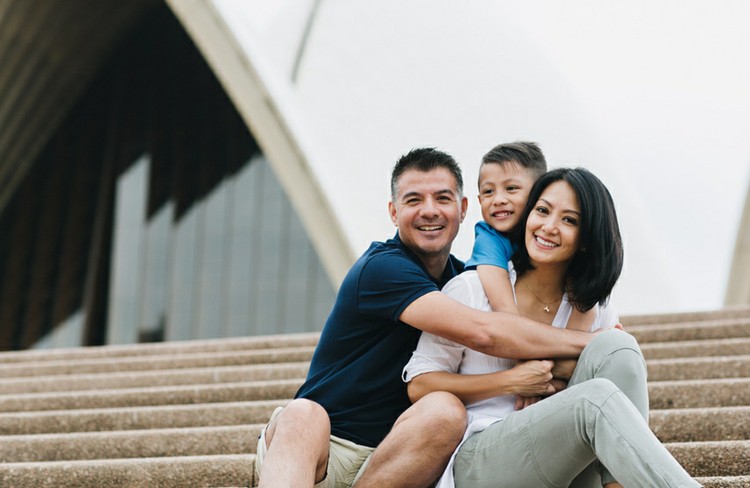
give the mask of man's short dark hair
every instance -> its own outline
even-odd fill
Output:
[[[531,172],[534,181],[547,171],[547,162],[538,144],[533,142],[521,141],[497,145],[483,156],[481,165],[490,164],[503,164],[509,162],[517,164]]]
[[[416,170],[422,172],[428,172],[439,168],[443,168],[449,171],[455,178],[459,195],[463,195],[463,180],[461,170],[454,158],[448,154],[434,148],[416,148],[401,156],[393,168],[391,178],[391,198],[395,202],[398,191],[397,185],[399,179],[404,172],[411,170]]]

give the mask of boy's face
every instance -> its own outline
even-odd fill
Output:
[[[481,208],[483,220],[496,230],[503,233],[511,231],[515,227],[522,215],[531,188],[535,180],[532,176],[531,172],[514,162],[509,161],[501,163],[486,163],[481,166],[479,174],[479,201]]]

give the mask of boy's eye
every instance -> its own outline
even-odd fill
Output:
[[[495,192],[494,191],[493,189],[488,188],[483,190],[482,189],[482,194],[485,195],[490,195]]]
[[[517,186],[508,186],[507,188],[506,186],[506,191],[513,192],[521,189]]]

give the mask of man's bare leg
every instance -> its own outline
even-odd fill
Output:
[[[451,394],[443,392],[434,392],[425,396],[409,408],[398,418],[391,431],[375,450],[362,476],[355,484],[355,488],[418,487],[432,486],[442,473],[455,449],[461,440],[467,424],[467,419],[465,407],[458,398]]]
[[[312,401],[304,399],[297,399],[289,403],[267,428],[265,436],[268,449],[261,468],[259,488],[286,488],[311,487],[325,477],[328,459],[330,436],[330,424],[328,416],[323,407]]]

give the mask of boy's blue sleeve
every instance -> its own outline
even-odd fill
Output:
[[[513,247],[509,239],[491,227],[485,221],[480,221],[475,226],[475,241],[471,257],[466,263],[466,269],[474,269],[479,265],[492,265],[508,270],[508,264],[513,254]]]

